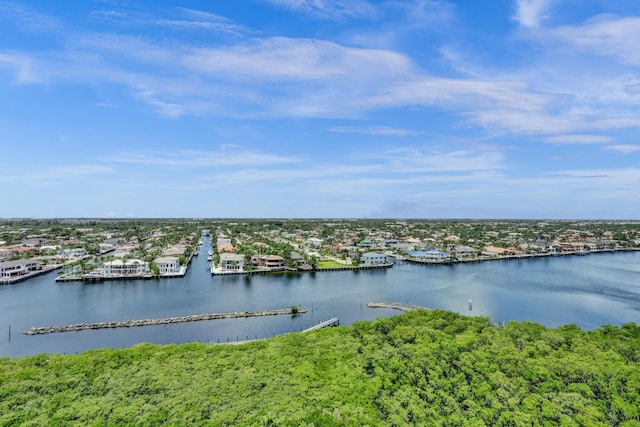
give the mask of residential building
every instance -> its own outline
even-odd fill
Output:
[[[41,269],[41,266],[39,262],[34,260],[28,259],[21,259],[23,260],[6,261],[0,262],[0,277],[16,277],[25,275],[31,271],[33,271]]]
[[[143,275],[149,272],[148,264],[143,261],[138,259],[131,259],[127,260],[119,259],[118,259],[105,263],[104,268],[105,276],[118,276],[139,275]]]
[[[252,264],[258,267],[273,268],[284,268],[284,258],[280,256],[274,255],[258,255],[252,257]]]
[[[428,261],[444,261],[450,259],[449,255],[438,249],[433,249],[425,251],[412,251],[407,254],[411,256],[420,259]]]
[[[63,249],[58,251],[58,255],[61,256],[82,257],[86,256],[87,254],[86,249],[82,248],[74,248],[70,249]]]
[[[159,269],[160,274],[164,274],[181,273],[181,268],[179,258],[171,256],[164,256],[166,257],[161,257],[154,260]]]
[[[369,249],[375,247],[375,242],[371,240],[367,239],[363,239],[365,240],[361,240],[358,244],[358,247],[361,248]]]
[[[367,252],[362,255],[360,260],[361,264],[366,265],[374,265],[387,264],[389,261],[388,256],[384,254],[375,252]]]
[[[476,256],[478,255],[478,250],[472,247],[461,245],[459,245],[454,248],[455,255],[459,258],[466,258]]]
[[[242,254],[238,254],[229,252],[225,252],[220,254],[220,266],[222,270],[235,270],[240,271],[244,270],[244,257]]]

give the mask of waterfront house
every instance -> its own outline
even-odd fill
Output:
[[[39,261],[28,259],[20,259],[22,260],[6,261],[0,262],[0,277],[7,278],[16,277],[25,275],[31,271],[35,271],[41,269],[41,266]]]
[[[284,268],[284,258],[280,256],[274,255],[258,255],[252,257],[252,264],[258,267],[271,268]]]
[[[230,252],[225,252],[220,254],[220,269],[227,271],[244,271],[244,257],[242,254],[238,254]]]
[[[119,259],[118,259],[105,263],[104,268],[105,276],[142,276],[149,272],[148,264],[143,261],[138,259],[131,259],[127,260]]]
[[[389,247],[393,247],[399,243],[397,239],[390,238],[392,239],[386,239],[382,242],[384,246]]]
[[[375,242],[369,239],[364,239],[359,242],[357,246],[360,248],[362,248],[369,249],[375,247]]]
[[[367,252],[362,255],[360,260],[361,264],[366,265],[374,265],[387,264],[389,261],[388,256],[384,254],[375,252]]]
[[[409,256],[419,259],[427,261],[445,261],[450,259],[449,255],[438,249],[433,249],[425,251],[413,251],[408,253]]]
[[[478,255],[478,250],[472,247],[461,245],[454,247],[454,250],[455,253],[458,258],[464,258],[473,257],[477,255]]]
[[[63,249],[58,251],[58,255],[61,256],[76,257],[78,258],[83,257],[87,255],[86,249],[82,248],[72,248],[70,249]]]
[[[181,268],[179,258],[171,256],[166,256],[160,257],[154,260],[159,269],[160,274],[172,274],[181,272]]]

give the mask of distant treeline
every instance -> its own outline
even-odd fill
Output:
[[[640,329],[637,325],[607,326],[587,332],[569,324],[553,330],[528,322],[492,325],[487,317],[468,317],[444,311],[415,310],[395,317],[307,333],[296,333],[237,346],[207,344],[161,345],[144,344],[121,350],[94,350],[78,355],[40,355],[18,359],[0,359],[0,426],[34,425],[214,425],[313,426],[354,425],[388,426],[395,425],[446,426],[640,426]]]

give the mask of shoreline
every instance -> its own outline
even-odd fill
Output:
[[[476,263],[492,261],[500,261],[521,260],[541,258],[546,258],[570,256],[585,256],[593,254],[613,253],[622,252],[635,252],[640,251],[640,248],[635,247],[633,248],[607,249],[602,249],[579,252],[575,251],[555,252],[551,252],[535,254],[518,254],[510,255],[482,256],[474,258],[435,260],[422,260],[408,257],[404,257],[403,260],[411,263],[431,265],[451,265],[461,263]]]

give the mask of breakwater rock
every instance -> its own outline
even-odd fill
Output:
[[[414,305],[394,302],[375,302],[373,303],[368,303],[366,307],[373,308],[387,308],[400,310],[405,311],[413,310],[418,309],[424,309],[426,308]]]
[[[32,327],[22,333],[32,335],[77,331],[95,329],[119,328],[157,325],[198,321],[224,319],[250,317],[281,315],[304,313],[308,310],[299,306],[295,311],[290,308],[259,311],[248,311],[221,313],[200,314],[154,319],[146,319],[90,323],[80,323],[68,325],[41,327]]]

